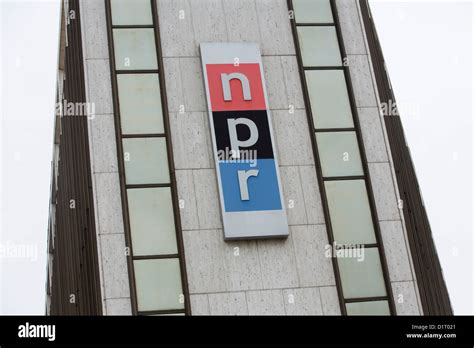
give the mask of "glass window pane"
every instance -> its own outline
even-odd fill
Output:
[[[316,133],[318,149],[321,161],[322,172],[324,177],[363,175],[363,171],[360,156],[357,138],[355,132],[350,131],[348,132],[332,132]]]
[[[147,316],[185,316],[185,313],[169,313],[165,314],[151,314]]]
[[[128,189],[127,192],[131,232],[132,239],[133,253],[136,256],[171,254],[177,254],[177,247],[172,200],[170,188],[165,187],[161,188]]]
[[[387,301],[368,301],[370,302],[365,302],[347,303],[346,305],[347,315],[390,315],[389,305]]]
[[[126,184],[157,184],[170,182],[165,138],[130,138],[128,139],[123,139],[123,147],[125,167]]]
[[[182,301],[182,294],[181,279],[179,263],[179,259],[151,259],[147,260],[134,260],[134,269],[136,285],[138,310],[141,311],[180,309],[184,308],[184,301]]]
[[[313,118],[316,129],[331,128],[349,128],[354,126],[350,104],[344,75],[343,71],[337,70],[313,70],[305,72]]]
[[[306,67],[331,66],[341,66],[342,63],[335,28],[331,26],[327,27],[316,27],[306,26],[297,28],[298,36],[302,54],[303,64]]]
[[[117,78],[119,98],[121,125],[123,134],[137,134],[164,133],[162,110],[159,81],[158,74],[118,74]]]
[[[378,249],[376,248],[367,248],[363,249],[359,249],[361,255],[350,257],[340,257],[337,259],[338,263],[344,297],[346,299],[384,296],[386,295],[386,291]]]
[[[330,4],[330,0],[293,0],[293,5],[295,16],[296,23],[333,23],[333,19],[332,12]]]
[[[122,70],[153,69],[157,69],[157,63],[154,34],[154,29],[113,29],[114,40],[115,58],[116,70]]]
[[[151,4],[150,0],[111,0],[112,21],[114,25],[153,25],[151,9]]]
[[[376,242],[370,208],[365,184],[364,180],[335,180],[325,182],[325,186],[328,203],[331,222],[335,241],[339,244],[370,244]]]

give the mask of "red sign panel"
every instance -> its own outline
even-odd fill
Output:
[[[261,79],[260,64],[241,64],[237,65],[231,64],[207,64],[206,66],[210,98],[212,111],[262,110],[266,109],[262,80]],[[231,98],[227,102],[225,99],[222,78],[222,74],[229,76],[240,76],[234,74],[240,74],[248,80],[244,79],[240,80],[236,78],[229,79]],[[248,81],[251,98],[246,101],[244,91]]]

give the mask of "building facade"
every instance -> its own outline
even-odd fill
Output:
[[[63,2],[61,28],[56,122],[49,232],[49,254],[46,313],[60,315],[394,315],[450,315],[452,310],[396,104],[367,1],[359,0],[71,0]],[[255,164],[236,163],[235,148],[255,150]],[[230,148],[231,158],[221,159],[218,151]]]

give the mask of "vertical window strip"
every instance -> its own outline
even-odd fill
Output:
[[[390,285],[368,174],[368,170],[348,69],[342,62],[346,59],[334,0],[288,0],[292,27],[304,91],[304,95],[317,169],[329,241],[334,246],[334,241],[341,241],[345,249],[357,244],[363,248],[364,254],[370,255],[371,262],[360,268],[353,260],[333,257],[333,261],[342,314],[347,315],[374,314],[395,314],[395,310]],[[356,197],[365,198],[360,201],[362,207],[350,207],[342,205],[352,190]],[[346,163],[336,156],[341,155],[344,148],[350,149],[348,155],[353,163]],[[310,12],[316,8],[320,11],[317,15]],[[351,226],[351,231],[347,234],[347,226]],[[331,116],[324,119],[325,112]],[[355,214],[350,212],[356,208]],[[318,56],[318,52],[324,53]]]
[[[128,262],[133,314],[146,315],[177,314],[189,314],[189,297],[186,278],[176,186],[169,133],[169,127],[163,76],[161,71],[162,62],[155,0],[105,0],[109,41],[117,143],[126,244],[129,250]],[[160,230],[150,231],[158,225]]]

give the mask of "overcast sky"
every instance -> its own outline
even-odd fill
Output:
[[[407,136],[454,310],[458,314],[473,314],[474,274],[472,223],[472,21],[473,14],[472,1],[404,1],[370,0],[371,6]],[[46,270],[46,243],[50,188],[50,175],[52,148],[59,20],[59,1],[45,0],[25,1],[0,0],[0,187],[0,234],[2,250],[13,250],[25,252],[24,257],[0,256],[0,314],[43,314]]]

